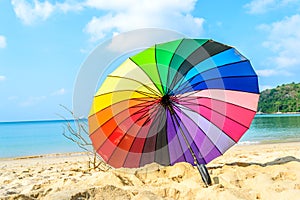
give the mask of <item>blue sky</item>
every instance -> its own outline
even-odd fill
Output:
[[[258,75],[261,89],[269,88],[285,83],[300,81],[300,52],[298,48],[300,44],[300,0],[229,0],[225,1],[213,0],[188,0],[184,1],[176,0],[67,0],[10,0],[0,0],[0,121],[34,120],[59,118],[56,114],[66,114],[59,104],[72,108],[72,97],[77,74],[82,64],[94,48],[113,35],[139,28],[166,28],[180,32],[190,37],[205,38],[210,38],[223,43],[234,46],[250,60]]]

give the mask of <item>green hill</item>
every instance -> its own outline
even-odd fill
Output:
[[[265,113],[288,112],[299,112],[300,110],[300,83],[295,84],[294,82],[289,84],[284,84],[275,88],[271,89],[267,89],[261,92],[258,107],[258,111]]]

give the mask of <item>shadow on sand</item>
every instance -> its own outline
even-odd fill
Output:
[[[227,163],[224,165],[230,166],[234,166],[247,167],[253,165],[257,165],[263,167],[271,166],[276,165],[286,164],[286,163],[294,161],[295,162],[300,162],[300,159],[296,158],[292,156],[287,156],[285,157],[280,158],[273,160],[275,161],[268,162],[261,164],[263,163],[249,162],[239,162]],[[209,169],[223,168],[222,167],[224,166],[218,166],[214,167],[209,167]]]
[[[285,164],[291,162],[299,162],[300,164],[300,159],[296,158],[292,156],[288,156],[280,158],[273,160],[275,161],[268,162],[261,164],[263,163],[249,162],[239,162],[227,163],[223,165],[215,166],[208,167],[209,170],[214,169],[222,168],[222,167],[226,166],[230,166],[247,167],[253,165],[257,165],[263,167],[265,167],[269,166]],[[217,176],[212,178],[213,180],[213,184],[219,184],[219,176],[218,178]]]

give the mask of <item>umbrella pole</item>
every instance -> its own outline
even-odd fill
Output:
[[[197,161],[197,167],[200,174],[204,183],[205,183],[206,187],[207,187],[212,184],[212,182],[210,176],[206,167],[204,164],[199,164]]]
[[[186,137],[176,117],[174,117],[176,123],[179,128],[181,134],[184,139],[185,142],[190,152],[191,153],[194,160],[194,164],[196,165],[198,170],[200,174],[202,179],[206,186],[207,187],[212,184],[212,182],[210,176],[206,167],[204,164],[200,164],[197,159],[195,155],[195,154],[190,146]],[[175,115],[175,112],[172,106],[170,105],[167,106],[171,114],[171,115]]]

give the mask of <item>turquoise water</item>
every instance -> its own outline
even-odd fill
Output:
[[[262,115],[256,115],[252,123],[250,128],[244,135],[241,139],[239,143],[258,143],[262,142],[264,143],[273,142],[285,142],[300,141],[300,114],[270,114],[266,115]]]
[[[65,121],[56,120],[58,121],[44,121],[22,122],[4,122],[0,123],[0,157],[11,157],[35,155],[53,153],[76,152],[83,151],[76,144],[65,138],[62,134]],[[239,143],[249,143],[272,142],[279,142],[300,141],[300,115],[282,115],[256,115],[250,128],[241,139]],[[74,125],[75,124],[71,121],[69,122]]]
[[[0,157],[13,157],[33,155],[54,153],[69,152],[76,152],[83,151],[76,144],[71,141],[67,139],[62,135],[64,128],[65,121],[56,120],[54,121],[42,121],[20,122],[5,122],[0,123]],[[69,122],[73,125],[75,124],[71,121]]]

